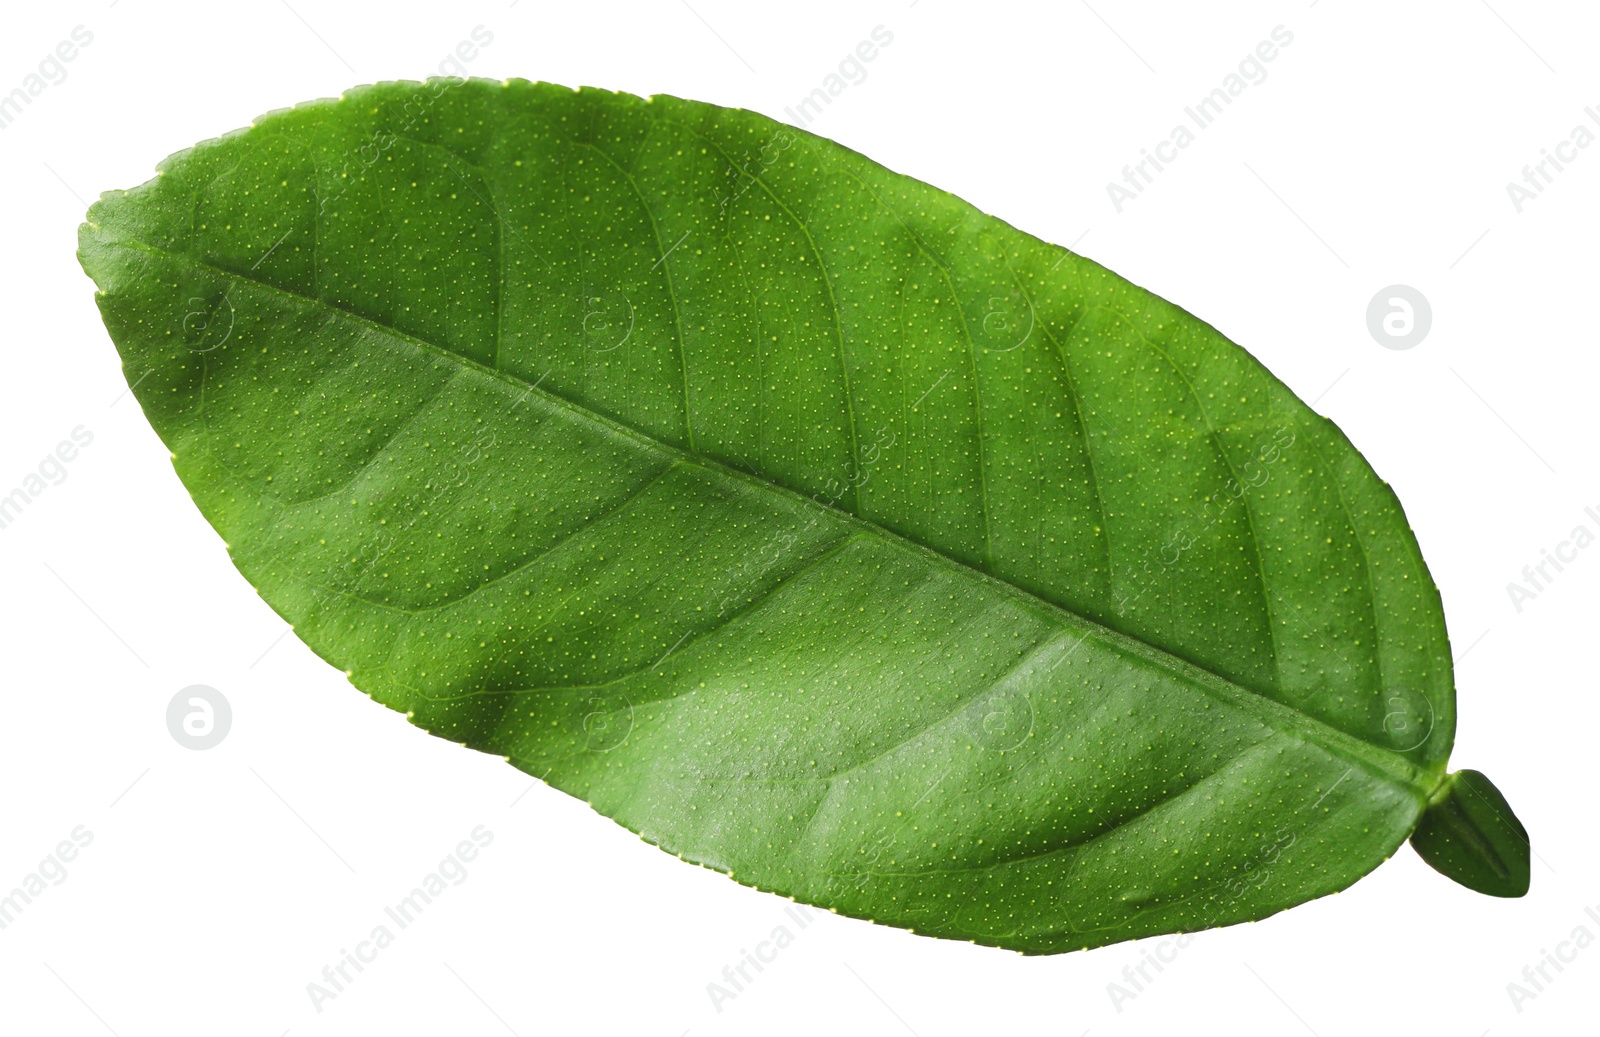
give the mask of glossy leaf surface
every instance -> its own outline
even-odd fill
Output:
[[[305,642],[369,694],[435,734],[504,757],[672,852],[765,890],[931,934],[1043,953],[1252,919],[1349,885],[1400,846],[1443,781],[1455,723],[1451,661],[1439,599],[1396,499],[1341,434],[1212,327],[1102,268],[832,143],[743,110],[539,84],[444,80],[373,86],[276,114],[168,160],[156,180],[93,206],[80,248],[137,399],[241,571]]]

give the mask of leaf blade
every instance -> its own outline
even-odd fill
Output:
[[[431,731],[511,758],[663,846],[763,887],[923,931],[1043,952],[1256,917],[1354,882],[1406,838],[1448,752],[1454,717],[1442,615],[1397,503],[1338,433],[1209,327],[1102,271],[829,143],[797,136],[823,185],[753,179],[748,190],[804,233],[720,246],[741,277],[786,259],[808,274],[752,293],[744,321],[670,239],[680,226],[646,204],[653,188],[581,168],[598,145],[520,149],[554,187],[507,186],[492,133],[516,139],[520,117],[546,128],[574,104],[597,127],[669,115],[643,132],[640,154],[689,118],[699,140],[729,119],[746,135],[772,131],[762,117],[678,101],[471,82],[447,95],[426,121],[484,137],[469,160],[408,126],[391,147],[402,168],[374,165],[331,198],[295,150],[361,140],[397,84],[288,112],[169,164],[163,180],[95,207],[83,251],[123,357],[156,372],[138,395],[204,512],[236,549],[235,563],[310,645],[362,687]],[[1160,566],[1121,611],[1113,603],[1112,518],[1134,544],[1164,544],[1129,481],[1150,441],[1127,426],[1164,429],[1163,490],[1212,494],[1231,476],[1245,505],[1207,520],[1209,567]],[[1361,556],[1372,619],[1320,607],[1326,581],[1288,579],[1268,566],[1256,522],[1296,512],[1258,489],[1277,484],[1337,505],[1300,516],[1296,560],[1355,583],[1347,557]],[[1316,703],[1324,685],[1285,682],[1270,603],[1275,592],[1335,635],[1288,660],[1301,671],[1338,669],[1340,704]],[[879,343],[908,307],[936,344],[906,349],[904,369],[968,361],[916,399],[905,369],[879,372],[850,353]],[[830,271],[828,234],[812,228],[832,206],[907,265],[864,260],[861,279]],[[716,376],[718,356],[684,333],[709,314],[752,333],[758,380]],[[905,477],[835,486],[865,461],[856,400],[866,425],[903,421]],[[558,201],[621,224],[633,202],[643,210],[604,255],[575,233],[536,233],[533,212],[564,228]],[[1030,361],[1061,360],[1057,424],[1006,421],[1042,395],[1016,371]],[[540,301],[548,352],[532,347],[516,299],[575,266],[578,300]],[[891,279],[924,276],[941,291],[896,293],[897,318],[848,318]],[[760,344],[770,313],[829,314],[833,330]],[[1109,744],[1140,762],[1104,786],[1061,791],[1054,778],[1090,778]],[[1218,655],[1206,637],[1265,626],[1273,678],[1249,650]],[[593,295],[589,263],[640,294],[620,343],[622,308]],[[1255,485],[1237,459],[1281,431],[1282,471]],[[1349,517],[1339,558],[1305,549],[1323,516],[1356,510],[1368,523]],[[251,258],[280,228],[234,226],[310,207],[310,246],[293,220],[281,249]],[[209,304],[197,340],[184,345],[145,328],[175,325],[190,298]],[[1261,609],[1221,610],[1204,598],[1219,572],[1242,595],[1258,584]],[[720,677],[744,651],[743,679],[703,695],[657,666]],[[1358,679],[1387,660],[1421,679],[1398,697]],[[1183,336],[1096,356],[1140,327],[1182,320]],[[1029,534],[1063,542],[1061,573],[1013,553]],[[911,418],[943,381],[962,389],[928,431]],[[447,249],[403,238],[419,213],[450,227]],[[698,747],[692,734],[710,723],[761,752]],[[1129,379],[1145,379],[1157,404],[1110,410]],[[264,420],[293,395],[312,438]],[[1356,635],[1417,611],[1363,658]],[[1056,468],[1083,476],[1077,497],[1049,493]],[[1140,303],[1135,313],[1083,302],[1098,291]],[[989,789],[1011,812],[991,818],[969,801]],[[1105,587],[1083,598],[1070,580],[1100,568]],[[469,641],[488,617],[508,624],[499,640]],[[1152,634],[1154,606],[1192,614]],[[1044,261],[1069,262],[1067,284],[1044,283]],[[230,338],[215,341],[216,299],[227,300]],[[698,600],[718,626],[673,608],[674,599]],[[1074,523],[1052,526],[1055,501],[1078,503]],[[529,619],[508,592],[520,586],[543,612]],[[379,205],[409,183],[426,202]],[[871,623],[831,633],[853,604]],[[428,556],[429,537],[457,545],[442,561]],[[884,203],[893,190],[917,200],[908,214]],[[1035,320],[1014,347],[1009,315]],[[1244,384],[1240,404],[1217,403],[1218,390]],[[1098,516],[1104,537],[1068,536]],[[1118,873],[1137,847],[1147,871]],[[928,472],[956,470],[937,496]],[[783,701],[763,702],[750,688],[783,689]],[[539,469],[508,445],[537,446]],[[693,175],[673,201],[695,205]],[[1022,303],[992,322],[994,299]],[[533,241],[574,253],[542,257]],[[693,817],[714,802],[717,825]]]

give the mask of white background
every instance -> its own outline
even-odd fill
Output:
[[[1581,925],[1600,938],[1593,758],[1600,547],[1584,551],[1518,612],[1506,588],[1582,523],[1597,533],[1595,313],[1600,146],[1585,151],[1518,213],[1505,188],[1600,105],[1596,13],[1579,3],[1180,2],[740,4],[730,0],[620,4],[501,0],[361,5],[309,0],[201,4],[93,1],[8,7],[0,40],[0,93],[10,92],[78,25],[94,34],[66,72],[0,133],[5,374],[0,384],[0,495],[13,489],[78,425],[94,440],[0,537],[4,702],[0,893],[19,882],[79,824],[94,840],[0,935],[0,1031],[19,1034],[792,1034],[1486,1034],[1591,1034],[1600,1000],[1600,944],[1586,948],[1518,1012],[1506,986]],[[430,737],[366,698],[301,645],[232,568],[126,388],[74,252],[76,227],[98,191],[142,183],[161,157],[275,109],[374,80],[422,78],[477,25],[493,34],[470,73],[674,94],[783,116],[880,24],[894,40],[810,128],[1113,268],[1214,323],[1342,427],[1402,498],[1444,599],[1458,664],[1460,730],[1453,765],[1489,772],[1528,824],[1537,856],[1529,897],[1500,902],[1451,885],[1406,849],[1350,890],[1260,923],[1203,933],[1181,950],[1157,940],[1041,959],[926,938],[831,915],[816,920],[719,1013],[706,986],[785,919],[786,902],[677,861],[501,762]],[[455,885],[318,1014],[306,989],[478,824],[495,838]],[[1279,24],[1294,42],[1120,214],[1105,190]],[[233,705],[233,729],[216,749],[193,752],[168,735],[164,712],[180,687],[216,686]],[[1365,326],[1369,299],[1398,282],[1431,300],[1432,332],[1412,350],[1382,348]],[[1158,948],[1174,961],[1118,1007],[1107,988]]]

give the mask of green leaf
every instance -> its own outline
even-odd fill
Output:
[[[1397,501],[1338,430],[1210,326],[1102,268],[842,147],[744,110],[515,81],[376,85],[279,113],[167,160],[151,183],[101,198],[81,234],[81,255],[137,399],[240,570],[308,645],[370,695],[434,734],[504,757],[673,853],[759,888],[923,933],[1046,953],[1253,919],[1347,886],[1395,851],[1442,788],[1455,725],[1451,660],[1439,598]]]
[[[1498,897],[1521,897],[1530,889],[1531,849],[1526,831],[1499,790],[1482,772],[1466,770],[1451,774],[1424,813],[1409,841],[1425,862],[1443,874],[1476,891]]]

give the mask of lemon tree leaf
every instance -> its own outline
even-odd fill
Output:
[[[1397,500],[1346,439],[1243,351],[1202,321],[1095,264],[838,145],[744,110],[519,81],[385,83],[280,112],[168,159],[148,184],[101,197],[81,231],[80,254],[136,398],[240,571],[313,650],[426,731],[505,758],[671,852],[762,889],[922,933],[1045,953],[1258,918],[1349,885],[1393,853],[1435,803],[1456,803],[1445,767],[1455,731],[1452,666],[1440,601]],[[1426,849],[1456,877],[1480,874],[1472,856],[1526,854],[1526,842],[1481,835],[1493,812],[1457,810]]]

